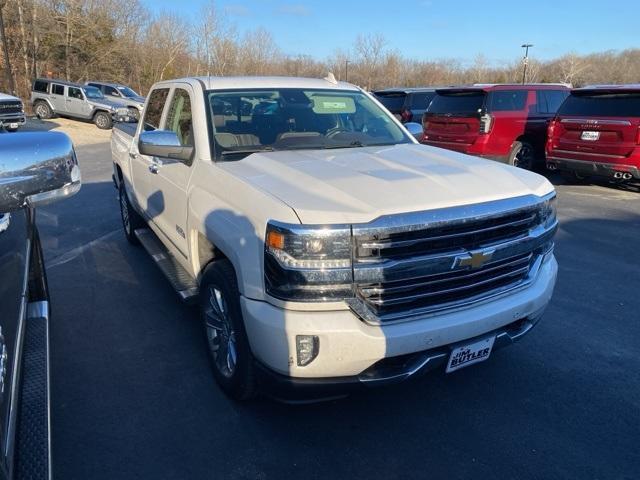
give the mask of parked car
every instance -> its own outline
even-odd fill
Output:
[[[32,84],[31,101],[35,113],[39,118],[48,119],[56,115],[77,119],[90,120],[100,129],[110,129],[121,105],[107,99],[98,88],[58,80],[46,79],[38,79]]]
[[[0,479],[51,479],[50,465],[49,394],[50,387],[49,368],[49,334],[50,314],[49,297],[43,256],[36,221],[36,209],[41,205],[62,199],[76,193],[80,187],[80,172],[71,142],[65,134],[54,132],[39,132],[0,135],[0,150],[2,154],[0,165],[0,257],[0,424]]]
[[[423,114],[424,114],[430,102],[435,95],[435,88],[391,88],[372,92],[374,96],[398,119],[403,123],[414,122],[420,122]]]
[[[448,149],[495,160],[530,170],[544,163],[544,152],[547,136],[547,127],[559,107],[569,93],[568,86],[560,84],[528,84],[522,85],[494,84],[450,88],[437,90],[436,94],[423,118],[424,136],[422,142],[429,145]]]
[[[621,181],[640,181],[640,85],[615,85],[613,86],[597,86],[575,89],[563,103],[549,129],[547,148],[547,167],[581,179],[588,176],[599,176]]]
[[[18,130],[18,128],[26,123],[26,119],[24,109],[24,105],[21,99],[11,95],[0,93],[0,132],[3,129],[10,132],[14,132]]]
[[[127,86],[115,83],[110,83],[94,81],[86,82],[86,86],[91,86],[97,88],[112,102],[124,107],[128,108],[131,117],[137,121],[140,117],[144,106],[145,98],[134,91],[134,90]]]
[[[124,235],[133,244],[142,243],[183,299],[198,301],[215,376],[222,389],[237,400],[252,397],[258,386],[274,395],[296,398],[332,394],[354,388],[394,383],[438,367],[450,372],[489,358],[491,351],[522,337],[538,322],[553,293],[557,269],[552,242],[557,227],[554,187],[544,178],[529,171],[421,146],[388,111],[357,86],[332,80],[260,77],[204,78],[162,81],[151,88],[142,122],[115,126],[111,142],[115,184],[119,192]],[[246,104],[254,105],[250,116],[234,114]]]

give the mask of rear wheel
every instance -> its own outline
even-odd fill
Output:
[[[562,176],[567,183],[576,183],[578,184],[585,183],[588,177],[575,171],[568,171],[564,170],[560,172]]]
[[[535,163],[535,151],[533,147],[530,143],[523,141],[516,141],[514,144],[509,157],[509,164],[526,170],[533,170]]]
[[[40,101],[35,103],[34,111],[37,117],[41,119],[51,119],[53,116],[53,112],[51,108],[45,101]]]
[[[110,129],[112,126],[112,118],[108,113],[104,112],[99,112],[95,114],[93,121],[95,125],[100,129]]]
[[[134,232],[139,228],[143,228],[145,225],[144,219],[136,212],[129,201],[123,181],[121,181],[119,189],[119,200],[122,223],[124,232],[127,239],[131,244],[138,245],[140,243]]]
[[[240,401],[247,400],[256,395],[256,383],[254,371],[253,358],[244,326],[240,304],[240,297],[235,272],[229,260],[218,260],[210,264],[203,274],[200,291],[200,308],[214,376],[221,389],[229,396]]]

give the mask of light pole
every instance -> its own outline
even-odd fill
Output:
[[[345,82],[348,82],[348,67],[350,62],[347,58],[347,60],[345,60]]]
[[[529,48],[535,46],[532,44],[524,44],[520,47],[525,49],[525,55],[523,61],[523,69],[522,84],[525,84],[526,78],[526,74],[528,63],[528,56]]]

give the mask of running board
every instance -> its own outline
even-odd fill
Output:
[[[175,258],[150,229],[146,228],[142,228],[134,231],[134,233],[142,245],[151,256],[154,261],[165,275],[182,300],[186,302],[192,302],[196,300],[199,292],[197,284],[195,280],[179,262]]]
[[[49,308],[48,301],[28,303],[23,346],[21,395],[17,428],[15,478],[19,480],[35,479],[42,480],[47,480],[51,478],[51,469],[49,398]]]

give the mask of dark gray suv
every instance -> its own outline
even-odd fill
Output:
[[[99,129],[110,129],[121,105],[107,99],[98,88],[92,87],[59,80],[47,79],[38,79],[32,84],[31,101],[35,113],[39,118],[48,119],[55,115],[92,121]]]
[[[432,99],[435,95],[435,88],[391,88],[372,92],[374,96],[397,118],[403,123],[414,122],[420,123],[423,115]]]

